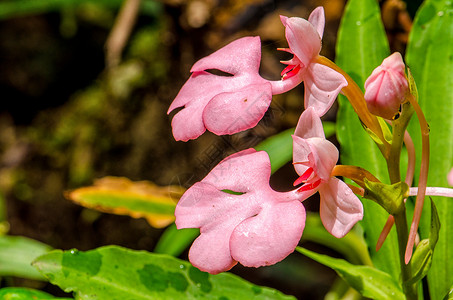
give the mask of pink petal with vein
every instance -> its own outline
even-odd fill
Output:
[[[313,107],[318,115],[322,116],[329,110],[342,88],[348,85],[346,79],[339,73],[327,66],[317,63],[313,63],[309,65],[304,77],[305,95],[304,97],[305,107]]]
[[[320,209],[320,214],[322,222],[326,229],[335,237],[340,238],[347,234],[355,224],[355,223],[363,218],[363,207],[361,202],[353,193],[349,187],[345,183],[338,179],[333,177],[319,189],[321,198]]]
[[[321,38],[323,37],[323,33],[325,25],[325,19],[324,10],[322,6],[320,6],[313,10],[308,19],[308,20],[316,29],[318,33]]]

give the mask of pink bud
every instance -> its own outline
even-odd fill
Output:
[[[405,66],[400,53],[396,52],[384,59],[381,65],[376,68],[368,78],[365,83],[365,93],[364,97],[367,103],[369,111],[375,115],[380,116],[386,119],[391,119],[398,113],[400,105],[404,100],[406,93],[408,90],[408,83],[405,74]]]

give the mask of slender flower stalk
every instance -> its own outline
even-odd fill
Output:
[[[418,188],[413,218],[409,235],[408,243],[406,248],[405,259],[406,264],[409,263],[411,256],[412,256],[413,248],[421,216],[424,200],[427,183],[428,172],[429,168],[429,127],[427,123],[423,113],[418,103],[412,94],[408,98],[417,115],[420,124],[422,141],[422,152],[420,172]]]
[[[415,148],[412,139],[407,131],[405,131],[404,136],[404,143],[406,147],[408,155],[408,165],[406,174],[405,183],[409,186],[411,186],[413,179],[415,168]],[[391,214],[387,220],[386,224],[385,224],[376,244],[376,251],[379,251],[387,237],[390,231],[394,224],[394,218]]]
[[[453,198],[453,188],[433,187],[426,187],[425,194],[427,196],[434,196],[449,197]],[[411,187],[409,190],[409,196],[415,196],[419,193],[419,188],[417,187]]]

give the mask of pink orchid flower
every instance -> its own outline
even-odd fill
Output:
[[[283,80],[275,81],[270,81],[263,78],[259,75],[259,67],[261,58],[260,37],[245,37],[232,42],[219,50],[195,63],[191,70],[192,74],[169,107],[168,114],[177,108],[182,108],[173,118],[172,122],[173,134],[176,140],[186,141],[197,138],[207,130],[219,135],[232,134],[254,127],[261,120],[268,108],[272,99],[272,95],[284,93],[305,81],[305,107],[313,106],[318,114],[322,115],[329,109],[342,87],[347,85],[346,79],[340,74],[328,67],[316,62],[321,48],[321,41],[324,25],[324,11],[320,6],[311,13],[308,21],[301,18],[280,17],[286,29],[286,36],[290,48],[285,50],[295,55],[290,61],[282,62],[290,65],[282,72]],[[215,75],[207,71],[216,69],[224,72],[226,76]]]
[[[331,68],[317,62],[318,57],[321,49],[321,41],[323,34],[325,22],[324,11],[322,7],[317,7],[309,16],[308,21],[304,19],[295,17],[290,18],[283,16],[280,17],[282,22],[285,27],[285,35],[289,45],[289,49],[279,49],[294,54],[293,59],[281,62],[288,65],[282,72],[282,81],[290,80],[297,84],[304,80],[305,93],[304,96],[304,102],[305,108],[313,107],[318,116],[322,116],[329,110],[341,89],[348,85],[347,80],[339,73]]]
[[[271,84],[259,75],[259,69],[261,54],[260,41],[259,37],[244,37],[233,42],[195,63],[191,69],[192,75],[182,88],[169,108],[168,113],[179,107],[184,107],[173,118],[172,122],[173,134],[176,140],[185,141],[196,138],[208,130],[218,135],[231,134],[254,127],[264,115],[270,104],[272,97],[272,91]],[[222,76],[211,74],[205,70],[216,69],[233,76]]]
[[[298,190],[304,200],[319,190],[320,198],[320,216],[323,224],[328,231],[335,237],[340,238],[344,236],[352,227],[356,222],[362,219],[363,215],[363,207],[361,201],[356,197],[352,191],[343,181],[331,176],[332,171],[338,159],[339,155],[337,148],[330,142],[325,139],[321,121],[314,109],[310,107],[303,112],[300,118],[293,136],[293,159],[296,172],[301,176],[295,181],[294,185],[304,183]]]
[[[302,196],[295,190],[288,192],[276,192],[268,185],[271,171],[269,157],[265,151],[257,152],[253,149],[248,149],[227,157],[214,168],[202,181],[195,184],[187,190],[178,203],[175,212],[177,228],[200,228],[200,235],[194,242],[189,251],[189,260],[193,265],[201,270],[214,274],[229,270],[238,262],[245,266],[252,267],[257,267],[275,264],[293,252],[301,237],[305,223],[305,210],[300,201]],[[235,192],[234,194],[225,192],[227,190]]]

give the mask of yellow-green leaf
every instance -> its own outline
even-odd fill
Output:
[[[186,189],[179,186],[167,186],[161,187],[147,181],[134,182],[126,178],[120,177],[105,177],[95,181],[93,186],[84,187],[65,193],[67,198],[82,206],[104,212],[121,215],[128,215],[135,218],[146,218],[152,227],[161,228],[171,224],[174,220],[174,210],[177,202]]]

